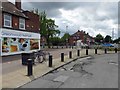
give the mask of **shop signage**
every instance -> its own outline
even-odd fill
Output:
[[[11,30],[5,29],[1,29],[1,37],[10,37],[23,38],[31,38],[40,39],[40,34],[38,33],[27,32],[23,31]]]
[[[28,32],[18,31],[14,30],[2,29],[1,32],[1,37],[0,39],[1,43],[0,41],[1,47],[1,51],[2,55],[6,55],[17,54],[25,52],[30,52],[34,50],[39,50],[40,48],[40,34],[36,33]]]

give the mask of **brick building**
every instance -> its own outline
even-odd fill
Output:
[[[28,11],[24,11],[21,7],[21,1],[19,0],[19,2],[16,1],[15,4],[12,3],[6,0],[5,1],[0,4],[2,4],[0,8],[2,9],[0,9],[2,13],[0,16],[0,20],[2,21],[0,24],[0,32],[1,30],[0,35],[1,33],[0,39],[1,49],[1,53],[0,53],[2,56],[6,55],[10,55],[19,54],[25,52],[30,52],[35,50],[39,50],[40,48],[40,41],[39,26],[40,28],[39,20],[39,16],[36,14],[32,12]]]
[[[77,32],[70,36],[68,41],[69,45],[77,45],[77,41],[80,40],[81,40],[81,42],[85,44],[90,45],[94,43],[94,38],[89,35],[89,34],[82,30],[80,31],[79,29]]]

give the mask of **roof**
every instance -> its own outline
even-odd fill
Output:
[[[78,30],[78,31],[71,35],[71,37],[73,37],[81,34],[85,35],[90,38],[93,39],[95,39],[87,33],[84,32],[86,31],[81,30],[83,31]]]
[[[15,15],[26,18],[28,18],[26,15],[25,16],[23,12],[22,14],[23,11],[16,8],[16,7],[13,3],[9,2],[2,2],[2,7],[1,7],[3,12],[9,13]]]
[[[26,10],[27,11],[23,11],[23,13],[27,13],[32,14],[38,16],[39,16],[39,15],[33,12]]]

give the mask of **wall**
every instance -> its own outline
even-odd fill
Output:
[[[39,33],[40,22],[39,21],[39,16],[38,15],[28,11],[24,11],[26,12],[23,12],[29,19],[26,20],[26,29],[31,32],[34,32]]]
[[[27,17],[28,15],[28,20],[26,17],[25,22],[25,30],[20,30],[19,27],[19,17],[14,15],[12,15],[12,28],[9,29],[14,29],[22,31],[26,31],[31,32],[39,33],[39,25],[40,27],[39,20],[39,16],[31,12],[24,12]],[[8,27],[4,27],[4,12],[2,15],[2,27],[6,28]]]

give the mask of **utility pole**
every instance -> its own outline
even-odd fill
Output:
[[[66,26],[66,32],[65,32],[67,35],[68,26]],[[66,49],[67,47],[67,43],[68,39],[66,37]]]
[[[113,27],[112,34],[112,40],[114,40],[114,29]],[[112,41],[112,43],[113,43],[113,42]]]
[[[112,34],[112,39],[114,39],[114,29],[113,27]]]

